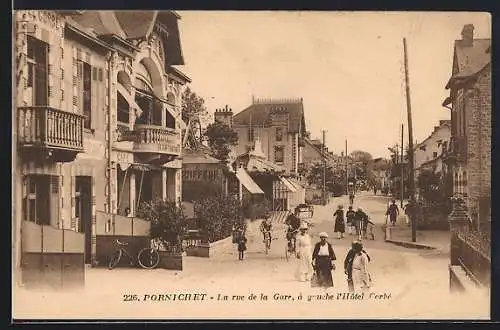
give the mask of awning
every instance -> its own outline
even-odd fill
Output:
[[[122,84],[118,83],[117,86],[117,90],[126,100],[129,104],[136,112],[137,117],[139,117],[141,116],[143,111],[142,110],[138,104],[136,103],[134,99],[127,90]]]
[[[238,168],[236,174],[236,176],[241,184],[252,194],[264,194],[264,193],[261,188],[257,185],[246,171],[242,168]]]
[[[297,192],[297,189],[295,187],[287,178],[281,177],[280,179],[290,192]]]
[[[295,187],[296,191],[301,190],[299,189],[303,189],[302,185],[298,182],[292,179],[288,179],[289,182]]]

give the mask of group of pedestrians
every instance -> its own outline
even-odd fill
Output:
[[[310,237],[307,232],[307,226],[300,227],[300,233],[297,238],[297,256],[299,259],[297,273],[299,281],[311,281],[311,285],[326,288],[334,286],[332,273],[336,268],[334,263],[337,259],[333,246],[328,240],[328,234],[324,232],[319,233],[320,241],[313,246]],[[357,240],[353,242],[344,260],[344,273],[347,277],[347,282],[349,291],[365,291],[371,287],[371,277],[368,266],[370,259],[361,242]]]
[[[356,235],[360,240],[364,238],[369,238],[374,240],[374,223],[370,219],[368,215],[359,206],[355,212],[352,206],[348,206],[348,211],[344,214],[343,205],[338,205],[337,210],[333,213],[334,219],[334,231],[339,239],[344,238],[347,226],[348,235]]]

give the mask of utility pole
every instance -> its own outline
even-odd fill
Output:
[[[323,169],[323,205],[325,205],[327,204],[326,185],[326,157],[325,153],[326,153],[325,139],[325,135],[326,131],[324,130],[322,130],[322,149]]]
[[[346,180],[346,195],[349,195],[348,184],[349,173],[348,172],[348,165],[347,142],[347,138],[345,141],[345,162]]]
[[[400,171],[401,169],[401,196],[400,207],[403,208],[404,190],[404,149],[403,145],[404,147],[403,141],[404,143],[404,124],[401,124],[401,165]]]
[[[406,99],[407,107],[409,143],[408,163],[409,167],[409,178],[408,187],[409,199],[412,206],[410,215],[411,219],[412,242],[416,242],[416,227],[417,223],[416,219],[414,192],[414,162],[413,145],[412,122],[410,94],[409,81],[408,66],[407,49],[406,38],[403,38],[404,53],[404,57],[406,90]]]

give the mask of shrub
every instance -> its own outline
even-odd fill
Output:
[[[151,202],[141,202],[137,211],[137,216],[151,222],[150,233],[150,239],[158,239],[165,247],[174,246],[180,246],[183,234],[184,234],[187,228],[187,224],[183,209],[174,202],[158,199]]]
[[[194,205],[195,213],[199,221],[200,230],[202,234],[210,243],[230,236],[234,227],[244,226],[244,222],[242,214],[242,209],[239,200],[231,196],[217,195],[197,200]]]

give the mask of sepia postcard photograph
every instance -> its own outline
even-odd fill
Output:
[[[14,10],[12,16],[12,320],[333,320],[490,319],[491,247],[491,15],[485,12],[321,11],[41,10]]]

